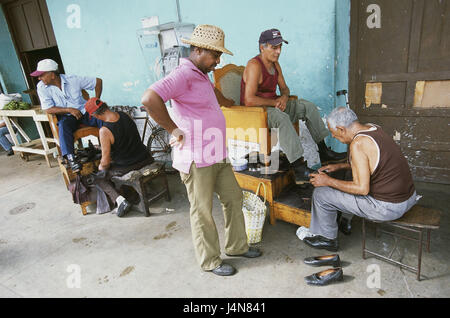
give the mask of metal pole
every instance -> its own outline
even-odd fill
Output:
[[[179,0],[176,0],[176,6],[178,21],[180,23],[182,22],[180,10],[180,7]]]
[[[365,227],[366,223],[364,218],[362,218],[362,258],[365,259],[366,259],[365,255],[366,249],[366,229]]]
[[[422,252],[423,233],[423,232],[424,231],[420,230],[419,235],[419,242],[418,259],[417,276],[417,280],[420,281],[421,266]]]

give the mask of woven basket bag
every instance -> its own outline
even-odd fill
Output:
[[[245,222],[246,231],[249,244],[253,244],[258,243],[262,240],[262,233],[267,213],[266,198],[267,194],[265,184],[261,182],[258,186],[255,194],[251,192],[247,191],[243,191],[243,211]],[[263,186],[264,190],[264,201],[258,196],[261,185]]]

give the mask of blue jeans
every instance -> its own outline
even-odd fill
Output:
[[[61,151],[63,156],[74,153],[74,142],[73,133],[78,129],[80,124],[88,126],[101,128],[104,122],[93,117],[89,120],[89,114],[86,112],[79,121],[74,116],[70,115],[66,115],[58,116],[58,125],[60,144]]]
[[[0,128],[0,143],[2,147],[3,147],[5,151],[9,151],[12,149],[12,145],[7,138],[6,135],[10,133],[9,132],[6,126]]]

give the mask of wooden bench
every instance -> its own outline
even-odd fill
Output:
[[[165,165],[160,163],[155,162],[138,170],[133,170],[122,176],[111,177],[111,180],[117,189],[119,189],[124,186],[132,187],[139,195],[139,202],[136,206],[140,212],[144,213],[146,217],[150,216],[149,209],[149,204],[163,196],[165,193],[167,201],[171,201],[167,178],[165,172]]]
[[[426,245],[427,243],[427,251],[430,252],[431,230],[438,229],[440,226],[440,211],[417,205],[415,205],[399,219],[387,222],[378,222],[362,218],[362,255],[363,259],[366,259],[366,253],[374,256],[382,260],[398,265],[403,268],[407,269],[417,274],[417,280],[420,280],[422,253],[422,247],[424,242],[423,237],[425,231],[427,235]],[[392,235],[395,239],[395,243],[393,249],[387,257],[367,249],[366,244],[366,222],[372,222],[378,225],[386,225],[390,227],[401,229],[414,234],[418,234],[418,238],[408,236],[385,230],[380,230],[381,232]],[[418,263],[417,267],[413,267],[392,259],[392,256],[397,246],[398,242],[398,238],[402,238],[418,242]],[[376,230],[378,234],[378,226]]]

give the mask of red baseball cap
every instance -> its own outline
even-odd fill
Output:
[[[85,105],[85,109],[89,114],[90,118],[92,118],[92,114],[93,114],[105,103],[98,98],[94,97],[88,100]]]

